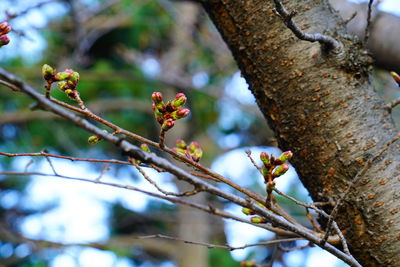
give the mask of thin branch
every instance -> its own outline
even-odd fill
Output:
[[[318,33],[313,34],[307,33],[300,29],[293,19],[297,12],[293,12],[289,13],[285,8],[282,3],[278,0],[274,0],[276,10],[280,16],[287,27],[301,40],[309,41],[310,42],[314,42],[318,41],[321,45],[325,46],[328,50],[332,50],[336,53],[340,53],[343,49],[343,45],[341,43],[330,36]]]
[[[141,239],[158,238],[165,239],[184,242],[184,243],[197,245],[204,246],[210,249],[213,248],[217,248],[228,249],[232,251],[235,250],[243,249],[256,246],[265,246],[278,243],[296,241],[301,240],[305,240],[302,238],[295,238],[279,239],[262,242],[261,242],[234,247],[229,245],[222,245],[212,244],[204,242],[193,241],[187,240],[181,238],[175,237],[159,234],[153,234],[155,235],[140,236],[136,238]]]
[[[278,248],[283,251],[285,252],[289,252],[297,250],[300,250],[308,247],[312,245],[310,244],[312,243],[308,242],[304,245],[302,245],[292,248],[287,248],[283,247],[281,243],[278,244]]]
[[[12,84],[3,80],[0,80],[0,84],[1,84],[11,89],[12,90],[17,92],[21,90],[20,89]]]
[[[92,162],[111,163],[116,164],[131,165],[128,161],[112,160],[93,159],[89,158],[81,158],[66,156],[57,155],[45,152],[31,153],[10,153],[0,152],[0,155],[11,157],[32,156],[40,156],[56,158],[65,159],[72,161],[79,161]]]
[[[372,7],[372,3],[373,5],[374,0],[369,0],[368,7],[367,20],[367,24],[365,29],[364,38],[364,44],[367,45],[370,33],[371,21]]]
[[[247,156],[250,160],[251,162],[258,171],[262,174],[263,174],[262,171],[262,170],[257,164],[251,156],[251,152],[250,150],[246,150],[245,152]]]
[[[168,192],[163,189],[153,180],[144,172],[142,168],[139,167],[139,166],[134,159],[129,159],[129,161],[139,172],[143,177],[159,191],[165,195],[170,195],[178,197],[188,196],[192,196],[204,190],[200,189],[202,188],[195,188],[194,190],[181,193]]]
[[[397,107],[396,106],[400,104],[400,98],[396,99],[385,106],[385,107],[388,111],[390,113],[392,112],[393,108]]]

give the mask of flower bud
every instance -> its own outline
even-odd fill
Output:
[[[141,150],[145,151],[146,152],[151,152],[147,144],[141,144],[140,146]]]
[[[88,139],[88,143],[91,144],[95,144],[101,140],[101,138],[95,135],[94,136],[90,136]]]
[[[260,158],[264,165],[268,166],[268,164],[269,166],[271,162],[269,156],[266,152],[262,152],[260,155]]]
[[[53,69],[50,65],[46,64],[45,63],[42,67],[42,74],[45,80],[47,81],[52,80],[54,79],[55,69]]]
[[[171,105],[174,109],[175,110],[176,110],[182,107],[185,103],[187,99],[185,95],[186,94],[180,93],[178,93],[175,98],[176,99],[172,100]]]
[[[6,45],[10,42],[10,40],[7,35],[0,35],[0,47]]]
[[[392,77],[396,82],[400,87],[400,76],[395,72],[390,72],[390,73]]]
[[[163,97],[161,93],[162,92],[153,92],[151,98],[152,96],[152,99],[156,106],[162,102],[163,102]]]
[[[186,145],[187,146],[184,140],[180,139],[179,138],[176,142],[176,146],[179,148],[184,149],[186,149]]]
[[[265,223],[267,222],[266,218],[260,217],[251,217],[250,220],[252,223],[257,223],[255,224],[260,223]]]
[[[8,23],[8,22],[5,21],[5,22],[0,23],[0,35],[4,35],[9,33],[11,31],[11,27]]]
[[[66,81],[62,81],[58,83],[58,87],[63,91],[67,90],[68,88],[67,82]]]
[[[247,261],[245,260],[240,262],[240,267],[256,267],[257,265],[255,260],[253,259],[254,260]]]
[[[203,154],[203,152],[201,148],[197,148],[194,152],[190,153],[191,155],[192,160],[196,162],[199,162]]]
[[[277,164],[281,164],[286,162],[286,161],[291,159],[293,155],[294,154],[290,151],[286,151],[284,152],[277,158],[276,163]]]
[[[181,119],[186,117],[190,114],[190,110],[188,109],[180,109],[176,111],[172,113],[171,112],[171,116],[176,120]]]
[[[166,131],[170,129],[174,126],[174,120],[172,119],[167,119],[169,120],[165,120],[162,125],[163,126],[161,126],[164,131]]]
[[[55,76],[55,80],[58,81],[62,81],[67,79],[68,77],[69,79],[70,73],[66,71],[62,72],[58,72]]]
[[[277,166],[273,172],[273,177],[278,177],[284,174],[288,171],[289,167],[289,165],[285,163],[284,164]]]
[[[242,208],[242,213],[244,213],[246,215],[253,215],[256,213],[254,211],[248,208]]]
[[[188,152],[186,150],[182,148],[174,147],[173,150],[179,154],[183,156],[186,156],[186,152]]]
[[[196,142],[191,142],[188,149],[189,149],[190,152],[194,152],[195,150],[200,148],[200,145]]]
[[[69,77],[69,81],[73,87],[77,87],[76,86],[79,80],[80,76],[78,72],[73,71],[70,75]]]

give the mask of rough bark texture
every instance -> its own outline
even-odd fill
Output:
[[[375,93],[369,81],[368,72],[370,61],[361,45],[345,31],[345,27],[325,0],[288,0],[283,3],[288,10],[298,10],[295,21],[309,33],[324,33],[333,36],[344,44],[345,53],[338,56],[323,53],[319,44],[300,41],[288,30],[274,11],[274,4],[272,0],[208,0],[203,5],[231,50],[256,99],[259,106],[275,133],[281,148],[285,150],[292,150],[295,156],[292,161],[304,184],[315,201],[337,200],[346,187],[367,160],[378,153],[397,133],[389,114],[383,107],[383,103]],[[362,265],[369,266],[400,266],[400,212],[398,214],[400,193],[400,166],[398,145],[394,143],[368,170],[345,201],[337,218],[340,227],[345,233],[353,254]]]

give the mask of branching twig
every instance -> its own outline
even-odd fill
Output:
[[[389,111],[387,112],[391,113],[393,108],[394,108],[398,105],[400,104],[400,98],[396,99],[385,106],[385,108]]]
[[[248,157],[249,158],[251,162],[258,171],[262,174],[263,174],[262,171],[262,170],[257,164],[251,156],[251,152],[250,150],[246,150],[245,152]]]
[[[328,50],[332,50],[336,53],[341,53],[343,45],[341,43],[330,36],[318,33],[313,34],[307,33],[300,29],[300,27],[294,22],[293,18],[296,14],[296,12],[289,13],[282,4],[280,0],[274,0],[276,10],[280,16],[287,27],[301,40],[309,41],[310,42],[314,42],[318,41],[321,45],[325,46]]]

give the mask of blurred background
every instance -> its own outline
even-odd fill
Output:
[[[0,49],[0,65],[23,79],[39,91],[44,93],[44,83],[41,73],[41,66],[46,63],[60,70],[72,68],[80,73],[81,79],[78,86],[81,97],[92,111],[124,128],[153,140],[158,140],[159,128],[152,113],[150,96],[153,91],[161,91],[168,100],[181,91],[189,97],[187,105],[192,111],[189,118],[181,121],[167,134],[166,143],[171,147],[178,138],[199,142],[205,154],[200,162],[241,185],[260,193],[264,191],[262,178],[246,157],[245,150],[251,150],[255,159],[262,150],[276,155],[280,153],[273,136],[237,68],[228,49],[200,6],[192,2],[164,0],[1,0],[0,5],[0,21],[8,20],[13,28],[10,44]],[[236,246],[273,239],[275,234],[253,226],[219,218],[199,211],[177,206],[133,191],[39,175],[2,175],[0,177],[0,266],[104,267],[153,266],[172,267],[239,266],[241,260],[255,259],[267,266],[347,266],[336,258],[316,247],[284,253],[276,245],[248,248],[241,250],[211,249],[166,239],[135,239],[139,235],[165,234],[189,240]],[[47,151],[55,154],[98,159],[126,159],[112,146],[102,141],[94,146],[87,143],[88,133],[47,112],[37,110],[31,111],[32,100],[3,87],[0,91],[0,152],[16,153]],[[95,179],[102,175],[101,180],[139,187],[146,190],[157,192],[132,167],[121,165],[106,166],[100,163],[86,163],[52,159],[52,164],[57,173],[68,176]],[[0,171],[32,171],[52,174],[53,170],[46,158],[28,157],[9,158],[0,156]],[[387,102],[400,95],[395,85],[388,75],[388,69],[397,67],[396,63],[376,60],[381,69],[374,70],[374,80],[378,91]],[[290,172],[277,180],[278,188],[302,201],[311,201],[292,167]],[[171,175],[145,171],[167,191],[182,191],[188,189]],[[240,207],[203,194],[193,198],[196,202],[209,203],[241,217]],[[376,14],[385,14],[398,20],[400,5],[396,0],[385,0],[378,3]],[[284,199],[278,201],[298,220],[309,226],[304,209]],[[354,1],[347,6],[340,1],[333,1],[345,19],[354,12],[351,8],[365,8],[365,4]],[[74,105],[60,90],[53,89],[52,96]],[[298,241],[284,244],[288,249],[305,243]],[[356,16],[349,26],[358,24]],[[377,37],[371,35],[371,46]],[[358,35],[357,26],[352,31]],[[384,47],[392,47],[388,41]],[[395,120],[400,116],[395,111]]]

